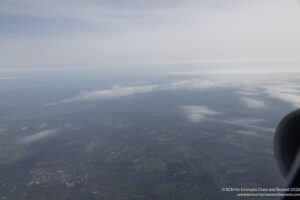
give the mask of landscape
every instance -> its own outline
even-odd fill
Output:
[[[133,79],[123,79],[113,84],[109,81],[95,75],[81,77],[79,87],[76,76],[65,79],[54,74],[44,76],[1,78],[1,114],[0,195],[1,199],[131,199],[234,199],[236,193],[222,192],[220,188],[229,187],[262,188],[283,187],[284,183],[273,154],[273,138],[276,126],[283,116],[294,108],[296,102],[283,97],[290,95],[299,99],[299,78],[294,75],[279,76],[275,73],[266,75],[199,75],[191,77],[184,75],[167,75]],[[275,80],[270,84],[269,79]]]
[[[300,170],[296,171],[294,159],[300,167],[300,159],[295,159],[300,145],[298,119],[293,118],[277,128],[283,118],[300,107],[300,0],[116,0],[0,0],[0,200],[249,200],[282,199],[284,195],[299,196]],[[287,191],[289,187],[295,191]]]

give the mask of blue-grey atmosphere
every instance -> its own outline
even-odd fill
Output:
[[[300,4],[298,0],[199,0],[174,1],[116,0],[111,1],[81,0],[25,0],[1,0],[0,7],[0,200],[99,200],[223,200],[241,199],[240,194],[257,194],[264,189],[285,188],[286,184],[274,155],[274,136],[277,125],[286,114],[300,107]],[[260,195],[255,199],[265,199]]]
[[[0,35],[1,69],[22,69],[33,68],[44,69],[81,68],[85,69],[90,68],[102,69],[147,68],[169,65],[244,62],[299,62],[300,42],[300,3],[296,0],[230,0],[226,1],[216,0],[188,0],[184,1],[156,0],[152,1],[138,0],[115,0],[111,1],[79,0],[54,0],[50,1],[28,0],[2,0],[0,4]]]

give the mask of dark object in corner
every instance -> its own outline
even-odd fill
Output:
[[[274,145],[275,157],[279,164],[282,175],[286,179],[288,188],[299,188],[299,191],[291,191],[286,193],[295,193],[300,194],[300,156],[299,152],[300,142],[300,109],[297,109],[286,116],[282,119],[278,126],[276,130],[274,141]],[[282,199],[288,200],[286,199],[300,199],[300,196],[297,197],[293,196],[289,197],[287,196]]]

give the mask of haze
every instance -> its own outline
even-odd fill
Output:
[[[183,1],[159,0],[149,1],[127,0],[123,1],[65,0],[40,1],[36,0],[3,0],[0,4],[0,44],[0,69],[7,69],[83,69],[111,69],[122,70],[126,69],[147,70],[163,66],[217,63],[246,63],[269,62],[294,63],[299,61],[300,43],[300,5],[298,0],[230,0],[226,1],[208,0],[195,1],[191,0]]]

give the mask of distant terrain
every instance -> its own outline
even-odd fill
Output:
[[[125,200],[176,199],[180,200],[203,199],[235,199],[235,193],[225,193],[220,190],[224,187],[280,187],[283,183],[273,153],[273,136],[277,123],[287,112],[293,109],[293,102],[275,97],[270,91],[280,85],[271,88],[260,79],[256,80],[251,77],[240,83],[243,78],[233,81],[214,77],[196,76],[192,78],[179,76],[148,77],[148,79],[137,79],[108,81],[100,77],[76,79],[49,76],[0,80],[1,86],[7,90],[1,91],[0,108],[0,200],[21,199],[116,199]],[[298,80],[292,79],[291,84]]]

